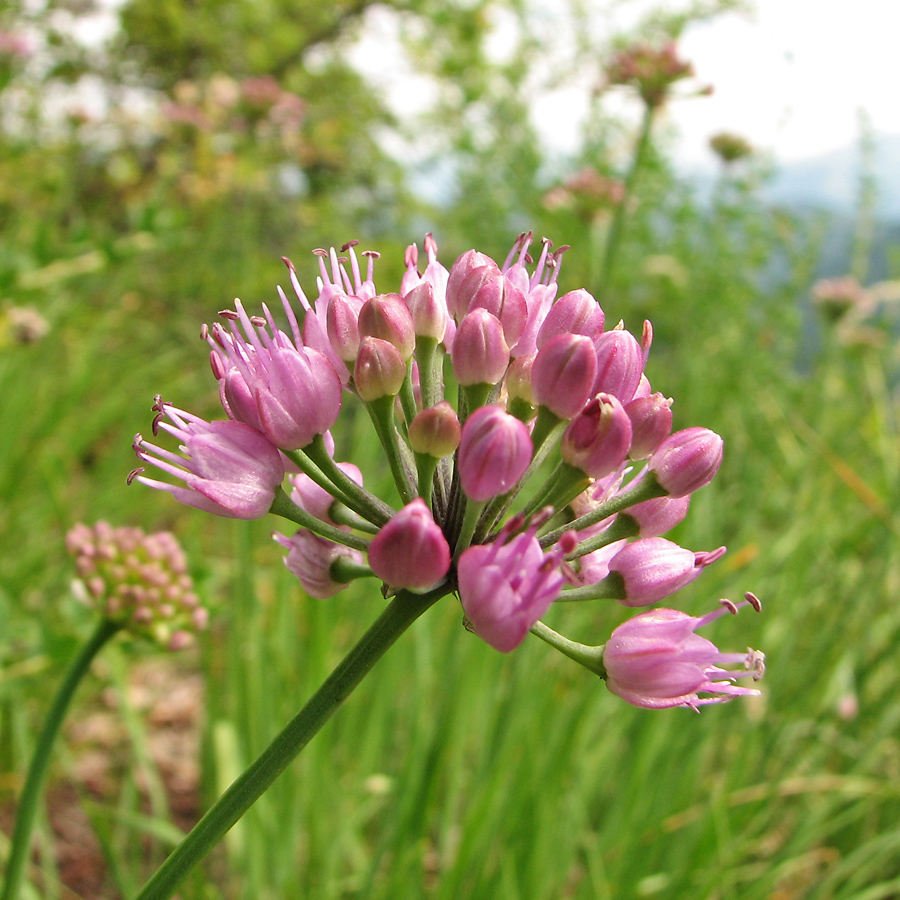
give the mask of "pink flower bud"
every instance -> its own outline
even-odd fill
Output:
[[[656,537],[669,531],[686,518],[690,502],[690,495],[676,498],[670,496],[654,498],[632,506],[619,515],[631,517],[636,523],[639,529],[638,535],[643,538]]]
[[[528,308],[524,294],[504,275],[498,271],[486,278],[471,300],[467,312],[477,308],[485,309],[497,317],[503,327],[505,342],[511,347],[516,344],[523,332],[528,314]],[[462,286],[465,290],[467,282]]]
[[[409,426],[409,441],[411,449],[417,453],[423,453],[439,459],[454,452],[460,443],[461,430],[458,418],[452,406],[446,401],[441,401],[436,406],[423,410],[416,415]]]
[[[479,384],[496,384],[502,379],[509,362],[509,348],[504,338],[502,325],[495,316],[483,309],[477,308],[467,314],[461,322],[455,335],[451,357],[455,374],[459,384],[465,386]]]
[[[591,397],[596,374],[596,357],[593,345],[589,337],[572,334],[559,334],[548,341],[537,353],[531,374],[533,395],[536,403],[547,408],[561,419],[570,419],[579,413]]]
[[[290,538],[278,533],[272,534],[275,540],[290,551],[284,561],[289,571],[300,581],[305,591],[312,597],[323,599],[333,596],[346,587],[348,583],[336,582],[331,575],[331,565],[341,557],[345,557],[360,565],[364,563],[360,551],[338,544],[323,538],[306,529],[300,529]]]
[[[441,529],[435,522],[429,509],[421,498],[415,498],[385,524],[372,541],[369,550],[369,564],[375,574],[387,584],[395,588],[405,588],[417,591],[427,590],[442,580],[449,570],[451,559],[450,549]]]
[[[508,534],[504,531],[490,544],[471,546],[461,554],[458,564],[459,595],[464,611],[476,634],[500,652],[510,652],[522,642],[530,629],[544,614],[559,594],[564,580],[558,568],[564,556],[564,550],[544,554],[536,538],[533,528],[506,541]]]
[[[160,421],[159,425],[181,441],[184,457],[144,441],[140,434],[135,437],[134,448],[139,458],[183,480],[187,486],[179,487],[139,475],[135,476],[137,480],[149,486],[170,492],[179,502],[226,517],[249,519],[260,518],[268,512],[274,500],[275,491],[284,478],[284,468],[279,450],[262,434],[251,426],[232,420],[209,422],[166,404],[160,404],[159,413],[169,417],[175,425]]]
[[[746,603],[728,605],[699,618],[672,609],[658,609],[640,613],[615,629],[604,649],[603,658],[609,690],[634,706],[657,709],[682,706],[695,709],[702,705],[727,701],[736,696],[758,695],[760,691],[733,685],[734,678],[751,674],[757,681],[764,673],[764,656],[755,650],[743,653],[722,653],[709,641],[695,634],[696,630],[728,611],[734,612]],[[746,671],[736,672],[724,669],[722,665],[741,665]],[[700,693],[713,695],[700,699]]]
[[[268,383],[265,389],[257,387],[254,394],[262,430],[275,445],[282,449],[296,449],[307,446],[314,438],[328,430],[337,420],[342,401],[342,387],[340,378],[326,357],[316,350],[306,349],[301,352],[288,347],[273,347],[271,353],[268,368]]]
[[[608,570],[621,576],[624,586],[623,595],[620,599],[625,606],[644,606],[652,604],[674,593],[698,577],[703,568],[721,557],[725,552],[725,548],[721,547],[710,553],[697,553],[683,548],[663,538],[655,537],[635,540],[621,549],[610,562]]]
[[[399,393],[406,375],[406,365],[399,351],[389,341],[367,336],[361,340],[354,368],[354,381],[358,394],[363,401],[371,402],[385,396],[394,396]]]
[[[410,311],[416,336],[420,336],[432,338],[439,342],[443,340],[447,329],[448,317],[446,307],[435,294],[434,288],[427,282],[422,282],[405,294],[403,299]]]
[[[556,301],[547,314],[537,335],[537,347],[542,348],[552,337],[562,334],[572,334],[585,335],[595,340],[603,331],[605,319],[603,311],[592,295],[585,290],[579,289],[565,294]]]
[[[626,458],[632,437],[630,420],[621,403],[615,396],[601,393],[586,405],[567,427],[562,438],[561,453],[563,460],[594,478],[602,478],[614,472]]]
[[[633,398],[640,381],[644,365],[644,358],[641,346],[631,333],[620,328],[598,335],[594,342],[597,356],[597,375],[593,393],[603,392],[611,394],[619,399],[623,404],[629,402]]]
[[[681,497],[692,493],[708,484],[716,474],[721,464],[723,453],[723,442],[721,437],[708,429],[700,427],[692,427],[674,433],[663,442],[649,460],[647,469],[654,472],[659,483],[673,497]]]
[[[360,339],[358,322],[360,310],[364,302],[357,297],[338,292],[332,295],[328,303],[326,318],[326,322],[328,337],[334,350],[341,360],[350,363],[355,360],[358,350]]]
[[[632,425],[632,442],[628,457],[635,460],[649,457],[670,434],[672,426],[671,399],[664,398],[662,394],[657,392],[648,396],[634,399],[624,405]]]
[[[449,273],[446,286],[446,300],[448,311],[453,318],[461,319],[468,310],[469,303],[472,295],[462,296],[460,290],[463,282],[473,270],[489,265],[496,267],[496,263],[488,257],[473,249],[461,255],[452,266]]]
[[[463,490],[468,498],[477,502],[485,501],[510,491],[522,476],[530,463],[532,455],[532,446],[528,429],[522,422],[495,406],[483,406],[471,414],[463,426],[458,458],[459,473]]]
[[[368,336],[387,341],[397,349],[404,361],[408,360],[412,357],[415,347],[415,332],[411,312],[399,294],[385,294],[374,297],[363,304],[359,313],[359,336]]]
[[[473,307],[473,300],[482,287],[496,277],[501,275],[500,270],[494,261],[488,258],[483,265],[471,268],[469,270],[463,279],[459,281],[453,294],[448,294],[448,310],[453,317],[458,323]]]

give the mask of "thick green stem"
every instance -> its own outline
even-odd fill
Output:
[[[16,820],[11,839],[10,851],[1,900],[17,900],[30,848],[30,840],[34,825],[41,791],[46,774],[53,745],[74,693],[98,652],[120,629],[121,625],[104,618],[73,660],[53,702],[36,745],[19,803]]]
[[[418,595],[403,591],[398,594],[355,646],[339,664],[305,706],[252,764],[234,782],[178,846],[137,895],[135,900],[168,900],[180,883],[289,765],[299,752],[321,728],[401,634],[448,590],[443,586],[428,594]]]

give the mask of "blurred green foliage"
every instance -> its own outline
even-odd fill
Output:
[[[251,305],[273,299],[283,254],[292,256],[308,291],[318,271],[308,251],[354,238],[382,252],[375,281],[385,291],[399,284],[404,246],[431,229],[446,264],[471,245],[503,259],[516,233],[529,228],[572,245],[562,266],[562,288],[603,287],[608,320],[655,324],[649,373],[655,387],[675,397],[676,426],[707,425],[726,437],[726,462],[716,482],[700,494],[676,539],[701,550],[728,543],[731,553],[677,599],[694,614],[749,588],[764,598],[765,614],[716,625],[716,642],[765,648],[772,663],[762,703],[657,715],[629,709],[537,642],[503,658],[464,631],[451,601],[420,622],[182,892],[182,897],[451,898],[885,898],[898,895],[898,742],[898,442],[895,329],[888,300],[877,317],[836,326],[817,321],[809,303],[823,229],[759,199],[767,164],[754,156],[724,165],[707,201],[674,172],[660,127],[655,130],[627,206],[613,279],[602,283],[601,257],[636,138],[634,127],[609,113],[601,78],[616,36],[603,29],[605,6],[573,2],[556,14],[520,0],[442,3],[176,2],[133,0],[122,5],[113,38],[101,46],[81,38],[91,3],[0,4],[0,32],[23,40],[0,54],[0,806],[9,810],[42,711],[62,667],[88,626],[88,613],[70,599],[62,536],[78,519],[176,529],[214,611],[213,630],[196,655],[170,663],[179,679],[204,674],[200,794],[179,822],[185,825],[262,748],[374,616],[381,598],[355,588],[329,602],[311,601],[283,571],[266,523],[214,521],[140,486],[125,488],[134,431],[148,428],[154,393],[212,417],[218,404],[197,331],[238,293]],[[128,896],[173,837],[163,780],[128,673],[149,651],[132,645],[116,649],[81,698],[83,719],[108,708],[111,683],[128,735],[110,751],[114,778],[100,786],[72,776],[88,751],[73,732],[58,757],[58,783],[74,785],[102,852],[100,879],[83,896]],[[542,92],[575,83],[584,91],[587,114],[580,144],[564,159],[547,158],[533,110]],[[362,38],[389,35],[413,79],[400,105],[351,62]],[[584,641],[602,641],[611,625],[608,608],[555,610],[551,623]],[[44,823],[38,897],[67,896],[58,879],[72,875]],[[717,3],[648,18],[636,36],[657,39],[732,4]],[[384,476],[361,418],[339,440],[373,485]]]

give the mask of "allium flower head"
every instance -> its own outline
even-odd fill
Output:
[[[91,527],[79,522],[66,535],[67,550],[75,559],[79,595],[96,608],[107,619],[119,623],[131,631],[173,649],[184,647],[192,641],[194,632],[206,628],[208,615],[194,591],[185,556],[176,538],[169,532],[146,533],[138,528],[114,528],[103,520]]]
[[[406,247],[401,283],[375,287],[375,251],[356,252],[355,242],[313,252],[319,274],[308,298],[293,265],[285,259],[295,304],[278,288],[287,325],[280,326],[268,308],[250,316],[239,300],[205,336],[227,421],[208,422],[157,400],[155,425],[179,439],[179,453],[135,437],[138,457],[176,478],[174,484],[148,478],[140,468],[130,478],[172,493],[181,502],[227,517],[258,518],[269,512],[294,522],[293,536],[274,535],[287,552],[285,562],[312,597],[329,597],[357,578],[383,582],[372,594],[414,605],[412,593],[434,600],[457,592],[471,630],[503,653],[518,647],[530,630],[552,644],[541,618],[556,600],[620,602],[633,606],[655,603],[696,578],[723,550],[696,554],[658,536],[685,517],[692,493],[712,480],[722,459],[722,439],[709,429],[694,427],[672,433],[671,401],[652,387],[647,372],[653,330],[648,322],[634,335],[621,323],[604,332],[606,317],[591,294],[578,286],[556,298],[565,247],[542,238],[531,256],[534,234],[523,231],[502,263],[472,249],[444,268],[433,235],[424,239],[424,271],[416,244]],[[688,634],[704,622],[668,610],[618,628],[606,653],[611,687],[641,705],[677,705],[714,685],[720,696],[746,691],[719,686],[708,642],[690,639],[685,646],[703,652],[698,678],[677,680],[671,665],[658,682],[645,655],[635,659],[623,637],[649,634],[653,622],[676,647],[676,623]],[[620,58],[621,77],[649,92],[685,74],[672,49]],[[333,449],[350,443],[340,421],[346,405],[352,409],[344,422],[359,447],[362,423],[372,423],[364,460],[336,463]],[[372,492],[386,483],[378,464],[389,470],[393,484],[383,495]]]

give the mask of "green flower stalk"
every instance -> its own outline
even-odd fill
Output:
[[[194,593],[184,554],[174,536],[167,532],[147,534],[137,528],[114,528],[104,521],[91,527],[78,523],[67,535],[67,548],[74,557],[79,578],[75,583],[76,594],[99,611],[100,619],[94,631],[72,661],[54,699],[39,735],[19,801],[2,891],[1,900],[18,900],[30,849],[30,843],[42,791],[55,741],[75,693],[95,658],[111,638],[124,629],[174,650],[184,647],[193,641],[193,632],[206,627],[207,613]]]

